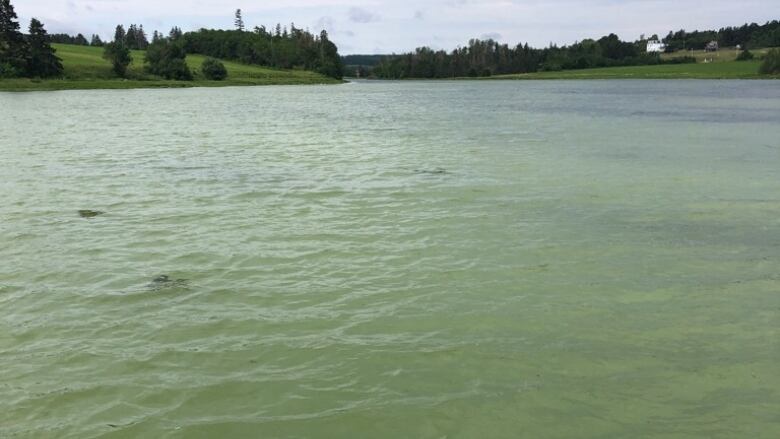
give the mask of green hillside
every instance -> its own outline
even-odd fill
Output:
[[[65,70],[65,78],[40,80],[30,79],[0,79],[0,90],[54,90],[77,89],[109,89],[223,86],[275,85],[288,84],[331,84],[341,82],[314,72],[299,70],[284,70],[247,65],[227,61],[223,62],[228,71],[228,79],[221,81],[206,80],[200,72],[200,67],[205,57],[198,55],[188,55],[187,62],[195,77],[194,81],[176,81],[166,80],[145,73],[143,67],[144,51],[132,51],[133,63],[129,66],[127,79],[118,78],[112,73],[110,63],[102,58],[103,49],[99,47],[54,44],[58,56],[62,59]]]
[[[488,79],[639,79],[755,79],[768,77],[757,74],[761,61],[755,61],[740,62],[734,61],[723,61],[721,62],[686,64],[674,64],[643,66],[617,67],[572,70],[496,76]]]

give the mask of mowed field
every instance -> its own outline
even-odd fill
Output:
[[[501,75],[485,79],[762,79],[774,78],[770,76],[763,76],[758,73],[761,62],[759,58],[766,54],[770,49],[764,49],[750,50],[757,58],[752,61],[736,62],[737,51],[733,49],[726,49],[716,52],[692,51],[678,52],[661,55],[665,59],[686,56],[691,56],[697,58],[697,64],[674,64],[642,66],[615,67],[531,73],[527,74]]]
[[[735,61],[740,51],[738,51],[734,48],[724,48],[715,52],[709,52],[702,50],[679,51],[670,53],[665,53],[661,54],[661,58],[666,60],[685,56],[694,57],[698,63],[711,62],[717,63],[722,62],[730,62]],[[763,57],[770,49],[766,48],[749,50],[757,59]]]
[[[61,58],[65,69],[64,78],[40,80],[23,78],[15,79],[0,79],[0,90],[13,91],[36,90],[99,89],[154,88],[213,86],[270,85],[295,84],[330,84],[341,82],[314,72],[299,70],[286,70],[240,64],[235,62],[223,61],[228,71],[228,79],[221,81],[211,81],[204,78],[199,69],[206,57],[199,55],[188,55],[186,60],[194,76],[194,81],[173,81],[147,74],[144,70],[144,51],[132,51],[133,61],[128,70],[128,79],[117,78],[112,72],[110,63],[102,57],[104,50],[100,47],[54,44],[57,54]]]

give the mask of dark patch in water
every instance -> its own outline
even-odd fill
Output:
[[[446,169],[440,168],[436,167],[438,168],[430,169],[419,169],[413,170],[417,174],[440,175],[450,174],[449,173]]]
[[[105,212],[92,210],[79,210],[78,213],[81,218],[85,218],[88,219],[96,217],[105,214]]]
[[[188,279],[173,279],[168,275],[164,274],[156,277],[152,280],[148,287],[153,290],[158,291],[163,289],[179,287],[188,287]]]

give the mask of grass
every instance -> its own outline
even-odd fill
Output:
[[[128,79],[117,78],[111,70],[110,63],[102,58],[103,49],[99,47],[53,44],[58,56],[62,59],[65,70],[64,78],[39,80],[26,78],[0,79],[0,91],[64,90],[73,89],[115,89],[237,86],[314,84],[332,84],[342,82],[307,70],[286,70],[240,64],[235,62],[223,61],[228,71],[228,78],[222,81],[207,81],[200,72],[200,66],[206,57],[199,55],[188,55],[186,60],[194,76],[194,81],[171,81],[147,74],[143,67],[144,51],[132,51],[133,61],[128,70]]]
[[[773,78],[758,74],[761,61],[748,61],[744,62],[730,61],[715,63],[677,64],[646,66],[614,67],[550,72],[541,72],[525,74],[495,76],[491,79],[641,79],[750,79]]]
[[[697,64],[674,64],[643,66],[615,67],[547,72],[540,72],[525,74],[501,75],[486,79],[637,79],[757,79],[778,78],[778,76],[765,76],[757,73],[761,62],[758,58],[762,57],[771,49],[758,49],[750,51],[756,56],[757,60],[740,62],[736,60],[738,52],[734,49],[724,49],[716,52],[694,51],[681,51],[661,55],[663,59],[668,59],[686,56],[697,58]]]
[[[661,54],[661,58],[666,60],[679,57],[687,56],[695,58],[698,63],[703,63],[707,60],[714,63],[727,62],[735,61],[739,53],[735,48],[725,48],[714,52],[707,52],[703,50],[693,51],[680,51],[669,53],[665,53]],[[749,50],[757,58],[762,58],[771,49],[765,48],[761,49]]]

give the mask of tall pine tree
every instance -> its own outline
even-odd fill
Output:
[[[237,9],[235,13],[235,20],[234,22],[237,30],[243,32],[245,29],[244,21],[243,21],[241,9]]]
[[[125,77],[127,72],[127,68],[132,61],[132,57],[129,49],[126,44],[126,33],[122,25],[118,25],[116,29],[114,41],[105,45],[104,54],[104,58],[111,62],[113,71],[120,77]]]
[[[60,59],[55,55],[56,51],[51,47],[47,33],[42,23],[38,20],[34,18],[30,21],[28,43],[29,41],[29,56],[27,68],[27,75],[34,77],[40,77],[44,78],[49,77],[60,76],[64,70]]]
[[[24,76],[27,65],[28,50],[26,41],[20,30],[17,16],[9,0],[0,0],[0,77],[5,76]]]

